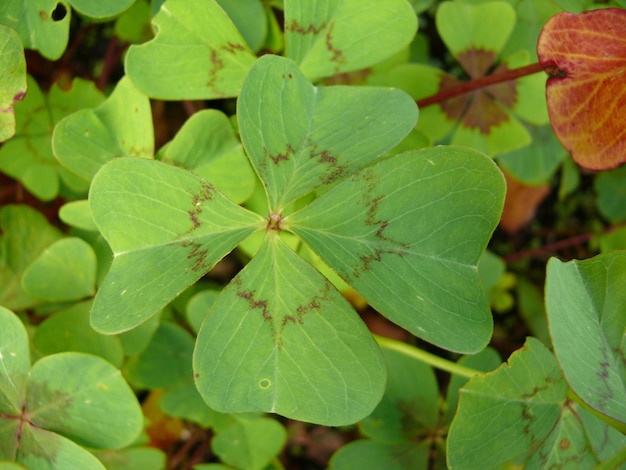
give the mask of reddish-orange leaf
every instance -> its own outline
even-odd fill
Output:
[[[547,102],[551,123],[556,135],[578,164],[586,168],[598,170],[613,168],[626,161],[626,9],[609,8],[576,14],[561,13],[551,18],[540,33],[537,50],[540,63],[550,75],[547,85]]]
[[[507,184],[507,192],[502,215],[500,223],[500,227],[509,234],[514,234],[520,230],[534,218],[537,208],[548,195],[550,191],[550,185],[546,184],[538,186],[527,185],[515,179],[505,171],[503,171]]]

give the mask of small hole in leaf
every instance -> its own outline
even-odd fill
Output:
[[[66,7],[61,3],[58,3],[53,11],[51,16],[54,21],[60,21],[66,17],[67,11]]]

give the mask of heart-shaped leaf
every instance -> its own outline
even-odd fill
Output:
[[[402,140],[415,125],[418,113],[414,100],[401,91],[388,88],[352,87],[314,87],[304,76],[293,61],[276,56],[266,55],[259,59],[246,78],[238,103],[238,118],[243,144],[267,191],[271,210],[276,213],[282,211],[287,204],[323,185],[330,184],[354,172]]]
[[[0,460],[12,460],[23,464],[28,468],[48,469],[67,468],[105,469],[91,454],[80,446],[104,448],[119,448],[129,444],[138,437],[143,425],[143,416],[135,395],[116,368],[102,358],[80,353],[62,353],[44,357],[31,368],[28,347],[28,337],[24,325],[12,312],[0,307],[0,323],[3,327],[0,331]]]
[[[278,413],[290,418],[332,425],[353,423],[366,416],[373,410],[383,394],[386,374],[381,353],[368,330],[351,306],[321,274],[292,251],[274,231],[269,231],[258,253],[221,293],[201,327],[194,352],[194,369],[197,389],[211,408],[224,412],[264,411]]]
[[[532,122],[541,121],[541,115],[547,123],[546,113],[541,111],[545,107],[543,95],[543,82],[529,76],[523,79],[495,85],[445,101],[428,112],[428,118],[433,113],[432,126],[436,126],[442,120],[448,124],[448,130],[458,125],[451,139],[451,144],[469,146],[493,155],[523,147],[532,141],[524,126],[513,115],[520,114],[523,118]],[[503,1],[475,2],[448,2],[442,3],[437,11],[436,19],[437,29],[446,45],[471,79],[479,79],[487,75],[493,69],[494,74],[527,64],[531,61],[529,54],[522,50],[500,62],[499,57],[515,25],[516,13],[512,6]],[[444,74],[437,70],[438,80],[438,92],[461,83],[456,77]],[[484,27],[485,24],[496,24],[497,28]],[[421,83],[417,77],[413,77],[416,83]],[[429,126],[425,115],[424,125]]]
[[[570,151],[574,160],[583,167],[598,170],[613,168],[626,161],[626,120],[622,111],[626,105],[626,53],[626,10],[614,8],[589,11],[578,14],[564,12],[552,17],[545,25],[539,38],[537,49],[540,62],[550,76],[547,85],[547,100],[551,123],[555,133],[565,148]]]
[[[26,63],[21,41],[19,36],[15,30],[4,25],[0,25],[0,57],[2,57],[3,65],[0,71],[0,83],[3,85],[0,88],[0,142],[6,141],[14,135],[16,130],[16,125],[13,107],[14,103],[22,99],[26,92]]]
[[[615,420],[626,423],[626,367],[624,359],[626,322],[626,291],[624,287],[626,280],[626,253],[621,250],[600,255],[588,260],[565,263],[553,258],[547,266],[546,303],[550,330],[556,356],[567,380],[575,393],[594,409]]]
[[[143,415],[134,393],[117,369],[105,360],[94,356],[80,353],[67,352],[44,357],[34,364],[29,374],[26,407],[30,421],[36,426],[59,433],[85,446],[101,448],[118,448],[130,444],[138,435],[143,426]]]
[[[155,314],[182,291],[201,277],[223,257],[250,234],[267,224],[262,217],[238,206],[227,199],[205,180],[187,171],[158,161],[134,158],[118,158],[106,164],[93,179],[89,197],[94,221],[114,252],[114,259],[108,275],[95,298],[92,313],[92,326],[98,331],[109,334],[118,333],[133,328]]]
[[[208,180],[213,184],[233,202],[243,202],[249,198],[256,184],[257,179],[243,150],[242,144],[236,136],[231,122],[225,114],[213,109],[198,111],[187,120],[171,142],[159,151],[157,158],[176,166],[181,166]]]
[[[75,237],[69,237],[60,240],[47,247],[43,252],[25,271],[22,280],[23,287],[27,294],[39,300],[52,302],[71,301],[91,296],[95,293],[96,270],[96,256],[90,245],[82,239]]]
[[[286,56],[298,63],[303,73],[312,81],[335,74],[364,68],[377,63],[397,52],[411,42],[417,30],[416,14],[406,0],[346,0],[339,2],[332,0],[326,0],[314,2],[303,2],[299,0],[286,0],[285,8]]]
[[[451,425],[447,443],[448,453],[448,467],[453,468],[507,468],[512,466],[527,468],[562,468],[564,462],[572,462],[574,468],[594,468],[597,463],[611,457],[626,445],[626,437],[593,416],[590,412],[567,400],[567,387],[555,358],[541,342],[534,338],[528,338],[524,347],[513,354],[508,361],[493,372],[470,380],[461,390],[457,413]]]
[[[240,418],[230,426],[220,431],[211,442],[212,449],[222,462],[240,468],[259,470],[267,468],[271,461],[278,456],[287,439],[287,433],[284,427],[276,420],[264,417],[245,419]]]
[[[28,206],[6,205],[0,212],[0,265],[0,305],[17,310],[35,306],[40,302],[27,294],[21,283],[23,274],[30,264],[52,243],[62,238],[62,233],[55,227],[49,224],[45,217],[38,211]]]
[[[306,207],[284,218],[282,225],[298,235],[311,246],[329,266],[381,313],[419,337],[445,348],[459,352],[474,353],[483,348],[490,339],[492,328],[491,314],[477,271],[477,264],[501,215],[505,190],[504,178],[493,162],[482,154],[469,149],[450,147],[437,147],[402,154],[382,161],[361,171],[338,185]]]
[[[163,99],[206,99],[232,97],[238,94],[245,75],[255,59],[245,41],[223,9],[213,0],[167,0],[153,20],[157,33],[155,39],[145,44],[131,46],[126,57],[126,71],[135,85],[148,96]]]
[[[78,79],[73,80],[70,90],[63,90],[54,84],[48,95],[44,95],[34,79],[28,76],[28,92],[23,100],[14,106],[17,123],[16,137],[2,144],[0,148],[0,170],[16,179],[20,180],[29,191],[42,200],[51,200],[57,196],[62,182],[76,192],[86,192],[88,188],[86,183],[70,171],[58,164],[53,155],[51,144],[51,138],[54,126],[62,118],[80,109],[99,105],[105,99],[93,83]]]
[[[58,161],[85,180],[90,181],[101,166],[111,159],[122,156],[152,158],[154,151],[154,137],[150,104],[149,99],[135,88],[128,78],[124,77],[117,85],[113,92],[104,103],[93,109],[82,109],[66,117],[56,125],[52,138],[53,151]]]
[[[17,30],[25,47],[38,50],[46,59],[54,60],[60,58],[68,42],[71,11],[67,3],[57,0],[33,0],[26,2],[19,0],[3,0],[0,4],[0,23],[11,26]]]

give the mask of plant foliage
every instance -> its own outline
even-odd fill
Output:
[[[288,469],[302,443],[313,461],[314,429],[341,436],[342,441],[317,462],[330,468],[626,468],[626,313],[623,213],[623,168],[590,175],[577,169],[611,170],[625,161],[622,115],[624,1],[562,0],[265,1],[255,0],[68,0],[4,1],[0,6],[0,202],[0,468],[75,469],[213,468]],[[561,253],[538,267],[527,258],[556,252],[537,247],[545,233],[571,235],[584,230],[577,254]],[[530,224],[537,202],[552,189],[553,213]],[[403,342],[381,337],[382,325]]]

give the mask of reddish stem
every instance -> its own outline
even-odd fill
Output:
[[[593,238],[599,235],[606,235],[619,228],[626,226],[625,222],[617,225],[611,226],[605,229],[601,233],[589,232],[585,233],[561,240],[551,243],[532,249],[516,252],[501,257],[507,263],[523,259],[539,257],[554,256],[556,252],[569,248],[581,245],[588,242]]]
[[[115,34],[111,38],[108,44],[104,59],[104,64],[100,75],[97,80],[96,85],[100,92],[104,90],[110,76],[119,62],[124,51],[128,47],[128,43],[120,42]]]
[[[417,101],[418,106],[421,108],[448,100],[471,92],[480,89],[496,84],[506,82],[543,71],[547,68],[539,63],[535,63],[529,65],[510,70],[489,75],[483,77],[460,83],[457,85],[440,91],[436,94]]]

